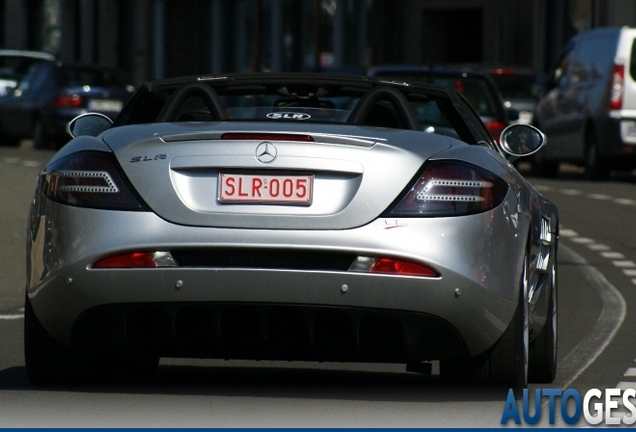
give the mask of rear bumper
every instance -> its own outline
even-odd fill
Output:
[[[156,342],[164,354],[189,356],[192,350],[204,350],[209,356],[251,358],[241,352],[250,342],[235,351],[227,346],[243,323],[249,327],[256,358],[284,358],[288,348],[277,348],[278,341],[295,340],[293,334],[299,332],[297,359],[334,359],[332,349],[322,347],[324,337],[351,342],[339,355],[358,361],[389,361],[420,360],[464,354],[477,355],[492,346],[504,332],[516,308],[522,257],[526,243],[527,221],[508,217],[504,206],[487,213],[460,218],[393,221],[378,220],[366,226],[342,231],[290,231],[200,228],[173,225],[148,212],[95,211],[46,202],[44,213],[31,221],[28,248],[28,293],[34,310],[46,331],[65,344],[100,341],[98,345],[110,348],[137,342],[149,331],[148,339]],[[315,269],[214,268],[189,266],[146,269],[91,269],[89,264],[99,257],[124,250],[168,250],[182,248],[212,248],[253,248],[274,247],[303,250],[320,250],[366,256],[387,254],[427,263],[441,273],[439,278],[410,277]],[[385,357],[369,353],[369,346],[382,347],[391,341],[395,347],[383,350]],[[183,337],[208,340],[208,344],[184,344]]]
[[[636,167],[636,112],[629,112],[623,114],[632,114],[634,115],[625,116],[619,113],[614,113],[603,121],[599,123],[598,129],[600,148],[601,154],[612,161],[612,168],[616,168],[631,169]]]
[[[158,353],[161,357],[238,359],[408,363],[466,356],[469,352],[459,334],[445,321],[425,314],[391,310],[264,303],[189,302],[187,303],[121,304],[96,307],[84,312],[74,324],[72,345],[100,352],[133,352],[139,350]]]

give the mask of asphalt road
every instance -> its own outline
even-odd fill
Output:
[[[163,360],[155,380],[142,386],[114,384],[103,388],[42,391],[33,389],[26,378],[22,348],[22,308],[25,282],[24,241],[27,213],[37,174],[51,156],[52,152],[0,147],[0,261],[3,265],[0,280],[0,427],[79,427],[86,426],[139,427],[499,427],[507,394],[507,389],[486,390],[442,385],[437,378],[405,372],[401,367],[381,365],[356,365],[266,362],[183,361]],[[556,180],[532,179],[537,188],[560,207],[562,227],[559,260],[559,368],[556,381],[547,387],[578,390],[582,394],[593,388],[636,387],[636,326],[632,311],[636,305],[636,235],[636,176],[621,176],[600,184],[582,181],[576,170],[568,170]],[[547,425],[547,413],[539,424]],[[564,424],[557,412],[557,424]]]

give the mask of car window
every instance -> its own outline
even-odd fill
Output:
[[[0,78],[10,79],[18,81],[23,78],[33,65],[43,62],[43,60],[21,56],[14,56],[0,56]]]
[[[477,77],[471,77],[436,75],[425,75],[416,73],[382,74],[381,72],[380,76],[386,78],[417,82],[417,81],[435,84],[453,88],[464,96],[479,115],[497,117],[499,114],[497,107],[497,101],[495,101],[486,81]]]
[[[576,51],[575,59],[572,64],[572,68],[571,79],[573,83],[582,82],[601,78],[610,73],[615,51],[616,39],[609,37],[598,37],[582,39],[579,44]]]
[[[34,66],[18,85],[17,90],[22,93],[34,92],[38,91],[42,91],[45,85],[48,74],[48,67],[44,65]]]
[[[550,82],[548,87],[563,86],[567,85],[570,81],[569,75],[570,73],[570,64],[572,60],[573,51],[573,47],[569,46],[561,55],[558,59],[552,73]]]
[[[491,76],[500,92],[505,99],[533,99],[537,97],[539,88],[537,79],[534,75],[513,73],[509,74],[501,74],[493,73]]]

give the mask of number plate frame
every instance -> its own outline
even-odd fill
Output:
[[[267,205],[271,204],[282,205],[301,205],[307,206],[312,205],[314,176],[310,175],[263,174],[227,173],[221,172],[219,176],[219,185],[217,193],[217,199],[220,203],[227,204],[239,203],[246,204],[256,204]]]

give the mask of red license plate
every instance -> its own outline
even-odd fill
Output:
[[[313,181],[313,175],[261,175],[220,173],[220,179],[218,197],[219,202],[228,203],[282,204],[310,205],[312,201]]]

